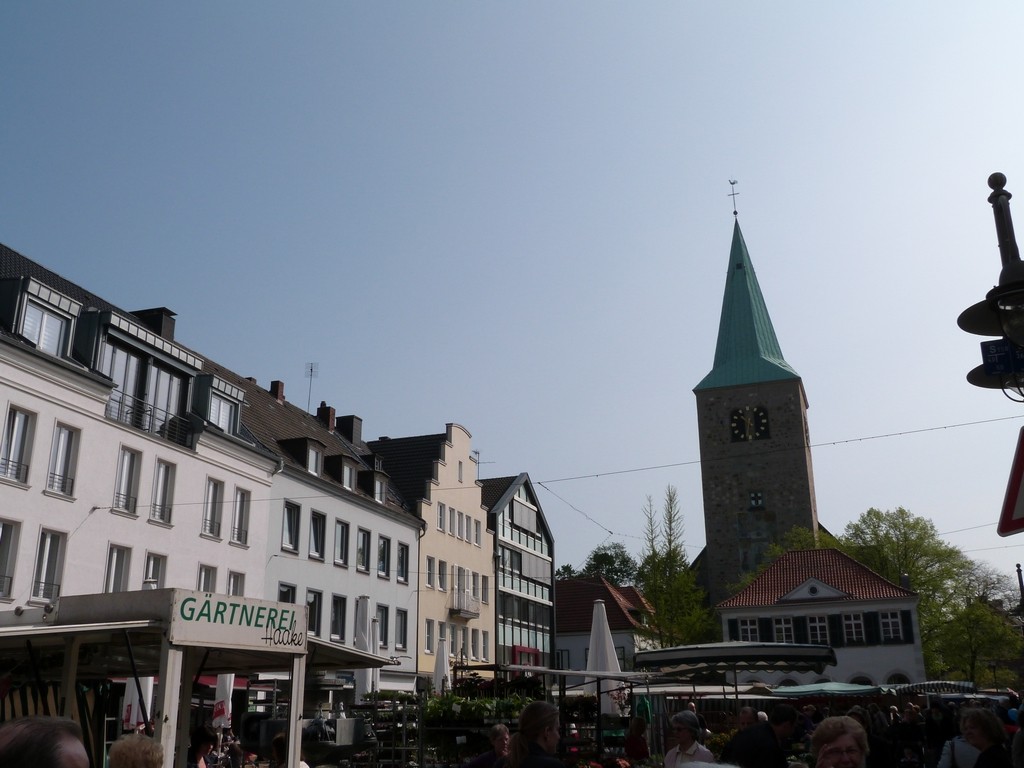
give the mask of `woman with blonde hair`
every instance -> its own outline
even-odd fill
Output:
[[[974,763],[975,768],[1011,768],[1012,764],[1009,753],[1005,746],[1006,732],[1000,719],[990,710],[982,708],[967,708],[960,711],[960,730],[965,740],[981,752]]]
[[[559,744],[559,711],[555,706],[543,701],[534,701],[526,706],[520,713],[517,732],[510,739],[508,757],[498,763],[505,768],[564,768],[563,763],[553,757]]]
[[[133,733],[121,737],[112,744],[109,750],[108,756],[110,768],[160,768],[163,764],[163,752],[160,744],[148,736],[138,733]]]
[[[834,716],[823,719],[816,727],[811,738],[811,751],[815,758],[815,768],[863,768],[868,752],[867,732],[856,719],[848,716]]]

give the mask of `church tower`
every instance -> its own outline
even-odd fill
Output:
[[[801,378],[783,357],[737,219],[734,228],[713,369],[694,389],[697,409],[706,537],[707,541],[701,570],[712,606],[729,596],[742,577],[756,569],[767,547],[797,525],[818,532],[807,414],[807,401]]]

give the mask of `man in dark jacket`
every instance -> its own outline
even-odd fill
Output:
[[[740,731],[727,743],[723,750],[720,762],[734,764],[744,768],[788,768],[787,751],[789,740],[796,725],[798,716],[795,708],[787,704],[778,704],[772,709],[768,722],[762,722]]]

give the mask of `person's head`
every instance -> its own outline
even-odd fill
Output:
[[[978,707],[960,710],[960,730],[965,740],[981,751],[991,746],[1002,744],[1006,738],[1006,732],[1000,719],[989,709]]]
[[[204,758],[210,753],[217,744],[218,739],[215,731],[210,726],[202,725],[193,729],[190,735],[190,740],[189,753],[193,759]]]
[[[508,754],[510,735],[507,726],[500,724],[496,724],[489,730],[489,740],[496,755],[500,757],[504,756]]]
[[[530,743],[536,743],[547,753],[552,754],[556,752],[559,741],[559,713],[557,707],[543,701],[534,701],[524,707],[519,716],[517,733],[511,737],[509,745],[509,768],[518,768],[528,755]]]
[[[782,738],[789,737],[792,733],[796,725],[798,718],[797,710],[791,705],[787,704],[777,704],[773,708],[769,716],[769,723],[775,732],[777,737]]]
[[[682,748],[688,748],[699,738],[701,729],[698,718],[693,712],[688,709],[673,714],[670,721],[674,735]]]
[[[869,715],[863,708],[855,705],[848,710],[847,715],[857,721],[866,732],[869,728]]]
[[[109,751],[109,768],[161,768],[163,761],[163,752],[160,744],[149,737],[138,733],[134,733],[122,737],[112,744]]]
[[[271,741],[271,755],[274,761],[278,766],[282,766],[286,765],[287,759],[287,738],[284,732],[280,732],[273,737]]]
[[[820,768],[858,768],[863,765],[868,751],[867,733],[857,720],[848,716],[827,717],[816,726],[811,738],[811,750],[816,760],[816,765]]]
[[[75,721],[63,718],[33,716],[9,721],[0,726],[0,766],[31,766],[35,768],[89,768],[89,758],[82,741],[82,729]]]
[[[739,710],[737,721],[737,727],[739,730],[743,730],[757,723],[758,721],[757,714],[753,707],[745,706]]]
[[[630,720],[629,729],[629,734],[633,736],[644,736],[647,729],[647,724],[643,717],[634,717]]]

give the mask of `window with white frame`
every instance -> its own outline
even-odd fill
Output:
[[[0,598],[6,598],[12,595],[13,578],[17,551],[17,540],[20,529],[20,523],[0,519]]]
[[[456,531],[457,515],[457,511],[453,507],[449,507],[449,527],[448,531],[449,535],[455,536]]]
[[[120,451],[114,495],[112,505],[114,509],[135,514],[137,502],[137,495],[139,468],[141,457],[139,453],[123,446]]]
[[[318,560],[323,560],[325,556],[326,516],[321,513],[313,511],[310,518],[310,528],[309,557]]]
[[[351,464],[345,463],[342,469],[342,483],[343,487],[350,490],[353,489],[355,482],[355,469]]]
[[[240,597],[244,596],[245,590],[245,574],[233,571],[229,571],[227,581],[227,594]]]
[[[321,591],[311,590],[307,590],[306,596],[307,608],[307,631],[310,636],[319,637],[321,633],[321,628],[323,601],[323,597]]]
[[[376,502],[384,504],[386,500],[386,481],[380,477],[374,479],[374,498]]]
[[[474,544],[479,547],[481,544],[481,521],[477,520],[474,520]]]
[[[77,457],[79,431],[62,424],[57,424],[55,428],[47,480],[47,489],[66,496],[73,496],[75,468]]]
[[[898,611],[880,612],[881,634],[883,642],[898,642],[902,641],[903,637],[901,616]]]
[[[424,649],[425,653],[433,653],[435,648],[434,631],[434,620],[429,618],[425,620],[424,645]]]
[[[297,593],[295,585],[285,583],[279,583],[278,598],[278,602],[293,604],[296,604],[296,597]]]
[[[434,571],[435,573],[435,558],[432,556],[426,556],[425,586],[432,589],[434,588],[435,578]]]
[[[224,498],[224,483],[209,477],[207,480],[202,523],[202,533],[209,536],[220,538],[221,532],[222,510]]]
[[[440,643],[446,643],[447,631],[447,624],[443,621],[438,621],[438,647],[440,650]]]
[[[449,639],[450,639],[448,650],[450,656],[456,656],[458,650],[456,646],[458,638],[457,629],[455,623],[449,623],[448,626]]]
[[[489,651],[489,632],[486,630],[482,630],[482,654],[481,659],[486,662],[490,660]]]
[[[391,540],[383,536],[378,536],[378,552],[377,573],[379,577],[390,578],[391,548]]]
[[[281,545],[282,549],[291,552],[298,552],[299,544],[299,534],[300,514],[301,510],[299,505],[289,501],[285,501],[284,504],[282,522],[282,540]]]
[[[830,645],[827,617],[823,615],[807,616],[808,630],[808,639],[809,643],[813,644]]]
[[[349,554],[349,523],[336,519],[335,528],[334,557],[334,562],[336,565],[347,566]]]
[[[321,474],[322,468],[323,454],[321,450],[315,446],[309,445],[307,451],[307,471],[313,474],[317,475]]]
[[[397,554],[397,581],[404,583],[408,583],[409,579],[409,557],[410,553],[408,544],[399,543]]]
[[[238,408],[237,403],[216,393],[211,393],[210,400],[210,412],[209,421],[225,432],[231,434],[235,433],[236,416]]]
[[[368,572],[370,567],[370,557],[371,535],[369,531],[361,528],[357,530],[357,542],[356,546],[357,561],[356,566],[358,570]]]
[[[470,649],[469,634],[469,627],[463,627],[461,632],[462,636],[461,641],[460,653],[463,658],[468,658],[468,654]]]
[[[164,588],[167,563],[167,559],[164,555],[153,553],[147,553],[144,568],[144,583],[148,583],[156,589]]]
[[[456,533],[457,538],[461,540],[461,539],[465,538],[464,529],[464,515],[461,511],[458,514],[457,535]]]
[[[471,593],[474,598],[479,598],[480,594],[479,589],[480,580],[479,577],[480,575],[476,572],[471,572]]]
[[[387,648],[389,644],[389,606],[378,604],[376,616],[378,624],[377,629],[378,643],[381,648]]]
[[[437,588],[442,591],[447,590],[447,562],[442,560],[438,561]]]
[[[486,575],[482,575],[481,582],[481,601],[485,604],[489,604],[489,577]]]
[[[200,564],[199,567],[197,583],[197,590],[204,592],[216,592],[217,574],[217,567],[210,565]]]
[[[395,614],[395,645],[396,649],[403,650],[407,648],[408,632],[408,612],[404,609],[396,609]]]
[[[442,503],[438,502],[437,511],[437,529],[443,532],[445,530],[446,514],[446,506]]]
[[[794,643],[794,638],[793,621],[791,617],[776,617],[773,619],[774,633],[774,642],[779,643]]]
[[[250,491],[236,487],[234,495],[234,501],[232,514],[231,541],[237,544],[246,545],[248,541],[248,531],[251,496]]]
[[[39,533],[39,548],[36,553],[36,565],[32,582],[32,597],[38,600],[54,600],[60,596],[60,578],[63,571],[63,549],[65,549],[65,535],[61,534],[54,530],[44,530]]]
[[[461,483],[463,482],[463,463],[460,459],[458,462],[458,482]]]
[[[479,654],[480,650],[479,645],[479,629],[473,628],[471,632],[470,659],[477,660],[480,658]]]
[[[863,617],[861,613],[842,614],[845,644],[862,644],[865,640]]]
[[[55,356],[60,356],[64,354],[68,333],[69,319],[33,302],[29,302],[26,306],[22,328],[22,336],[35,345],[37,349]]]
[[[149,519],[160,523],[170,524],[172,519],[173,496],[175,473],[175,465],[158,459],[155,470],[153,484],[153,496]]]
[[[129,587],[128,579],[130,563],[130,549],[126,547],[110,544],[108,551],[104,592],[113,593],[127,591]]]
[[[0,477],[23,483],[27,482],[34,419],[31,413],[12,407],[8,412],[2,440],[0,444]]]
[[[742,618],[738,620],[739,640],[744,641],[759,642],[758,624],[757,619],[746,618]]]
[[[346,622],[347,597],[340,595],[332,595],[331,620],[331,639],[338,642],[345,643]]]

